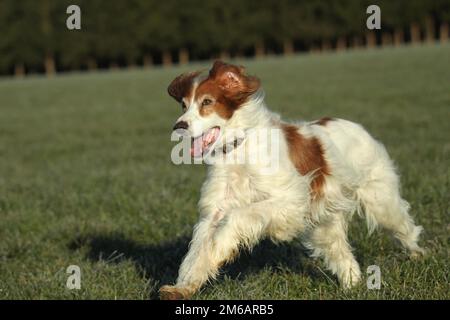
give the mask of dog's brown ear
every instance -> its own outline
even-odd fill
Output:
[[[221,89],[225,91],[226,95],[230,98],[242,102],[260,88],[260,80],[255,77],[247,75],[243,66],[232,65],[219,60],[215,62],[209,73],[209,77],[215,79]]]
[[[176,101],[181,102],[182,99],[190,93],[193,83],[194,79],[201,73],[199,71],[195,71],[197,72],[185,73],[180,75],[173,80],[170,84],[168,88],[168,94],[173,97]]]

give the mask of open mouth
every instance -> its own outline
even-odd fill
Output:
[[[217,126],[211,128],[206,131],[201,135],[197,137],[192,139],[191,150],[191,156],[197,158],[207,154],[219,137],[220,133],[220,128]]]

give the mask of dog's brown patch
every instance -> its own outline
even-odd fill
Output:
[[[217,113],[215,106],[209,105],[207,106],[201,106],[199,110],[199,112],[200,116],[205,117],[211,114],[216,111]]]
[[[306,138],[298,132],[298,127],[294,126],[295,125],[282,124],[282,129],[285,135],[289,150],[289,155],[292,162],[295,166],[298,172],[303,175],[313,172],[313,179],[311,182],[311,190],[313,197],[322,195],[322,188],[325,182],[325,176],[329,174],[329,169],[325,160],[324,155],[323,148],[320,142],[317,138]]]
[[[199,98],[206,94],[212,96],[216,102],[213,105],[200,108],[200,114],[204,116],[211,114],[214,110],[221,118],[230,119],[239,106],[246,102],[248,98],[258,90],[260,86],[260,82],[258,78],[246,75],[244,67],[224,63],[221,61],[216,61],[211,69],[207,78],[200,83],[195,92],[196,97]]]
[[[314,122],[314,124],[320,125],[322,126],[326,126],[327,123],[334,120],[333,118],[329,117],[324,117]]]
[[[184,97],[190,97],[192,93],[192,89],[194,80],[201,72],[197,71],[196,72],[186,73],[180,75],[174,79],[168,87],[168,91],[169,95],[173,97],[176,101],[181,102]]]
[[[200,97],[206,94],[212,96],[215,100],[214,104],[206,107],[200,107],[200,115],[205,116],[209,115],[213,112],[215,112],[221,117],[225,119],[229,119],[237,108],[235,104],[224,96],[222,90],[218,86],[216,82],[209,77],[199,84],[195,93],[196,97]],[[201,101],[198,102],[201,103]]]

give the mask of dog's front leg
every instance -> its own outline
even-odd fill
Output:
[[[267,215],[255,214],[244,209],[233,209],[228,212],[224,212],[218,211],[214,214],[205,217],[195,226],[193,239],[190,245],[189,251],[182,263],[179,272],[179,276],[175,286],[163,286],[160,290],[161,299],[187,299],[201,287],[210,277],[214,278],[222,264],[232,260],[236,256],[240,244],[250,247],[254,245],[259,239],[268,224]]]
[[[161,299],[188,299],[208,278],[209,274],[208,270],[212,267],[213,263],[209,254],[211,243],[211,238],[214,230],[213,215],[204,217],[195,225],[192,240],[190,243],[189,250],[187,254],[184,258],[179,270],[179,275],[175,286],[165,286],[161,287],[160,292]]]

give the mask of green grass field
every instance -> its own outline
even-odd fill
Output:
[[[196,204],[206,170],[201,166],[174,166],[170,160],[170,132],[180,108],[166,93],[166,87],[175,75],[187,70],[206,68],[208,64],[196,64],[180,68],[108,72],[58,76],[54,78],[33,77],[22,80],[0,79],[0,299],[155,299],[160,285],[173,282],[191,236],[192,228],[197,219]],[[255,61],[239,61],[262,79],[269,107],[290,119],[313,119],[325,116],[345,118],[361,123],[377,138],[383,141],[398,166],[402,179],[403,196],[412,204],[412,216],[426,229],[421,242],[429,254],[419,261],[412,261],[387,234],[381,231],[368,237],[364,221],[355,216],[350,232],[350,239],[363,271],[370,265],[380,265],[383,285],[380,290],[368,290],[364,281],[358,288],[348,291],[339,290],[336,279],[324,269],[322,262],[309,259],[299,241],[277,246],[265,240],[250,253],[243,253],[237,261],[224,269],[219,278],[206,286],[193,298],[200,299],[449,299],[450,160],[450,45],[442,45],[266,59]],[[66,289],[66,268],[70,265],[81,266],[81,290]]]

